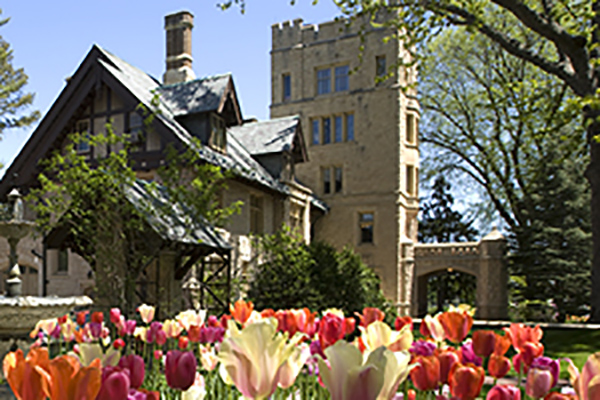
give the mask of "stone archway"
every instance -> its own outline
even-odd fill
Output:
[[[462,303],[474,305],[477,303],[475,298],[477,285],[477,277],[469,272],[463,271],[458,266],[450,265],[444,268],[416,278],[416,291],[419,297],[418,301],[419,309],[416,316],[422,317],[429,313],[434,313],[447,309],[450,304],[457,306]]]
[[[425,278],[431,274],[449,268],[476,276],[476,317],[482,319],[507,319],[508,301],[508,276],[505,257],[506,247],[506,238],[495,228],[479,242],[422,244],[403,243],[404,248],[403,269],[412,279],[406,280],[403,288],[410,301],[410,315],[422,315],[426,307],[426,282]]]

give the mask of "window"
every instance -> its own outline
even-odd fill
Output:
[[[259,196],[250,195],[250,232],[255,234],[259,234],[264,232],[264,228],[263,223],[264,219],[263,206],[263,198]]]
[[[135,152],[136,151],[141,151],[145,150],[144,120],[141,115],[136,112],[130,112],[129,115],[129,140],[131,144],[131,150]]]
[[[313,119],[312,122],[312,144],[317,146],[320,142],[320,123],[319,119]]]
[[[335,193],[339,193],[342,192],[342,168],[340,167],[334,167],[335,187]]]
[[[294,231],[299,230],[297,231],[302,232],[303,226],[303,209],[302,205],[294,202],[292,202],[290,206],[290,228]]]
[[[330,167],[326,167],[322,169],[323,181],[323,193],[326,194],[330,194],[331,192],[331,169]]]
[[[343,66],[335,67],[335,90],[336,92],[349,90],[349,67],[347,65]]]
[[[79,136],[79,141],[75,144],[75,148],[78,153],[86,153],[90,151],[90,145],[89,140],[90,136],[89,129],[89,121],[77,121],[75,128],[77,134],[78,132]]]
[[[322,69],[317,70],[317,94],[319,95],[326,94],[331,92],[331,70],[328,68]]]
[[[386,59],[385,55],[381,55],[376,57],[376,78],[380,78],[376,81],[381,81],[387,74]]]
[[[331,143],[331,119],[328,117],[324,118],[323,119],[323,144],[327,144]]]
[[[338,143],[343,141],[343,120],[342,116],[335,116],[334,119],[334,129],[335,133],[334,136],[334,140],[337,144]]]
[[[285,74],[282,76],[283,96],[283,101],[289,101],[291,98],[291,75],[289,74]]]
[[[61,250],[59,250],[58,254],[57,273],[63,274],[68,273],[68,251],[65,249]]]
[[[341,143],[345,141],[354,141],[354,113],[346,113],[340,115],[315,118],[311,119],[312,135],[312,144],[315,145],[322,144]]]
[[[354,114],[346,114],[346,140],[349,141],[354,141]]]
[[[409,143],[413,143],[413,145],[416,141],[417,133],[417,121],[414,115],[412,114],[407,114],[406,119],[406,141]]]
[[[369,243],[373,243],[374,223],[374,214],[371,212],[367,212],[363,213],[359,213],[360,244]]]
[[[329,166],[321,168],[321,172],[323,185],[323,194],[341,193],[343,186],[343,168],[340,166]]]
[[[408,194],[414,196],[416,193],[416,187],[415,182],[416,184],[415,173],[415,167],[411,165],[407,165],[406,168],[406,190]]]
[[[211,147],[222,152],[224,152],[226,148],[226,132],[225,121],[220,117],[212,113],[211,118],[211,136],[209,142]]]

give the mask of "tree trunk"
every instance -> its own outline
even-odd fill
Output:
[[[600,118],[600,110],[596,110],[591,107],[584,109],[584,122],[587,127],[587,136],[590,149],[590,163],[585,174],[591,186],[591,215],[592,237],[593,244],[592,251],[592,268],[591,275],[592,279],[591,292],[591,318],[590,322],[600,322],[600,141],[600,123],[597,118]]]

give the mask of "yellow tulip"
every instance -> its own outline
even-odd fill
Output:
[[[410,349],[414,338],[409,325],[405,326],[399,331],[393,331],[388,325],[381,321],[376,321],[365,327],[367,328],[360,327],[362,333],[361,338],[364,345],[365,345],[366,351],[370,352],[381,346],[384,346],[392,351],[400,351]]]
[[[187,331],[193,326],[198,326],[198,327],[203,325],[206,317],[206,310],[194,311],[196,310],[187,310],[180,313],[176,316],[176,319],[185,329]]]
[[[229,384],[233,383],[245,397],[253,399],[266,399],[273,393],[279,384],[286,387],[290,386],[294,382],[301,367],[306,361],[308,354],[298,347],[298,343],[302,338],[302,334],[297,334],[289,342],[286,334],[277,332],[277,320],[273,318],[267,318],[254,323],[247,324],[243,330],[239,330],[233,320],[228,321],[228,336],[222,343],[217,357],[221,363],[220,374],[224,381]]]
[[[389,350],[385,350],[384,355],[386,359],[384,374],[384,382],[381,390],[376,400],[390,400],[394,398],[398,390],[400,384],[405,381],[412,367],[411,365],[409,368],[411,357],[408,351],[404,351],[394,352]]]

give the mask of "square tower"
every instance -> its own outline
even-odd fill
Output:
[[[308,162],[297,166],[296,173],[299,180],[310,188],[330,206],[330,212],[315,223],[314,239],[328,241],[339,249],[350,244],[380,277],[385,295],[399,306],[405,306],[410,294],[405,293],[410,281],[403,258],[402,243],[417,240],[418,184],[419,153],[418,136],[419,106],[413,85],[417,75],[413,69],[397,68],[398,60],[410,61],[409,54],[390,29],[369,26],[361,34],[359,22],[348,26],[343,19],[315,25],[306,25],[300,19],[272,26],[271,75],[271,118],[300,114],[308,150]]]

